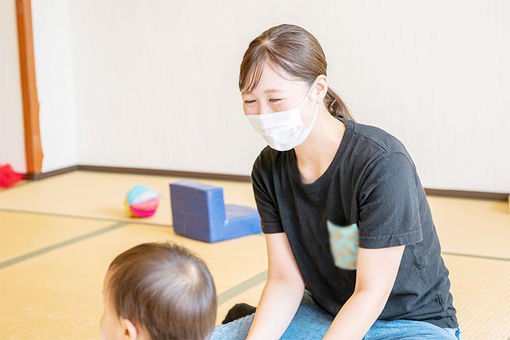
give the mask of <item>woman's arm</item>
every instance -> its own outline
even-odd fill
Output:
[[[352,296],[348,299],[335,318],[324,338],[325,339],[362,339],[376,320],[384,308],[393,287],[398,271],[405,246],[376,249],[369,249],[359,248],[355,290]]]
[[[259,339],[263,340],[278,339],[282,336],[295,314],[299,306],[303,296],[304,290],[304,283],[291,250],[287,237],[285,233],[276,233],[272,234],[266,234],[266,240],[268,256],[268,278],[259,302],[252,325],[249,332],[247,339],[252,340]]]

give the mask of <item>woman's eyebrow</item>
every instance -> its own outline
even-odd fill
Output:
[[[281,92],[285,92],[284,90],[278,89],[267,89],[262,92],[264,93],[270,93]],[[250,95],[253,93],[251,92],[242,92],[242,95]]]

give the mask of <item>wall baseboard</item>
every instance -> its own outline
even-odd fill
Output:
[[[249,176],[198,172],[168,170],[140,168],[118,167],[83,165],[76,165],[44,173],[34,174],[26,174],[26,178],[30,180],[39,180],[71,172],[79,170],[82,171],[87,171],[109,173],[132,174],[192,178],[199,179],[220,180],[246,182],[251,182],[251,177]],[[510,193],[500,193],[473,191],[437,189],[425,188],[426,195],[437,196],[462,198],[483,199],[501,201],[505,201],[509,200]]]
[[[140,168],[118,167],[99,166],[83,165],[78,165],[78,170],[86,171],[103,172],[113,173],[136,174],[160,176],[176,177],[199,178],[204,179],[223,180],[247,182],[251,181],[251,176],[236,175],[213,173],[194,172],[186,171],[151,169]]]
[[[426,195],[437,196],[464,198],[483,199],[501,201],[506,201],[509,199],[510,193],[501,193],[487,192],[473,191],[455,190],[437,189],[425,188]]]
[[[71,166],[47,172],[41,173],[27,173],[26,175],[26,179],[31,180],[39,180],[59,175],[67,173],[74,171],[79,170],[79,166],[77,165],[73,165],[75,166]]]

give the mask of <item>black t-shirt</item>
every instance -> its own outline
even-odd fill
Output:
[[[297,164],[294,149],[280,153],[266,146],[254,163],[252,174],[253,187],[258,210],[261,216],[263,233],[274,233],[285,232],[305,284],[315,301],[334,317],[354,291],[358,246],[364,248],[381,248],[406,245],[393,289],[379,319],[384,320],[404,319],[426,321],[441,327],[456,328],[458,324],[450,290],[449,273],[440,254],[440,246],[427,200],[413,162],[402,143],[386,132],[378,128],[341,119],[346,128],[336,155],[324,174],[311,184],[303,184]]]

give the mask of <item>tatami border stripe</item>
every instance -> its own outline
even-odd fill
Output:
[[[265,282],[267,279],[267,270],[260,273],[223,292],[218,295],[217,301],[218,305],[220,305],[236,296],[237,296],[254,287],[261,283]]]
[[[233,287],[223,292],[218,295],[218,305],[220,305],[234,297],[239,295],[261,283],[265,282],[267,279],[267,271],[264,271]],[[459,256],[473,258],[492,260],[506,261],[510,261],[510,258],[496,257],[477,255],[459,253],[447,252],[442,252],[443,255]]]
[[[483,259],[493,260],[504,261],[510,261],[510,258],[500,257],[487,256],[481,255],[467,254],[463,253],[447,252],[442,252],[443,255],[459,256],[464,257],[474,258]]]
[[[57,217],[71,218],[84,219],[98,221],[103,221],[123,223],[132,224],[139,224],[151,226],[162,227],[171,227],[171,224],[162,224],[150,223],[142,221],[138,219],[126,220],[122,220],[107,218],[76,215],[56,213],[43,212],[37,211],[33,211],[18,209],[14,209],[0,208],[0,211],[16,213],[36,214],[41,215]]]
[[[36,250],[14,258],[5,261],[0,263],[0,269],[1,269],[35,257],[52,251],[66,246],[72,244],[85,240],[122,227],[126,225],[131,224],[126,222],[120,222],[113,225],[103,228],[96,230],[92,232],[75,237],[52,245],[47,247]]]

